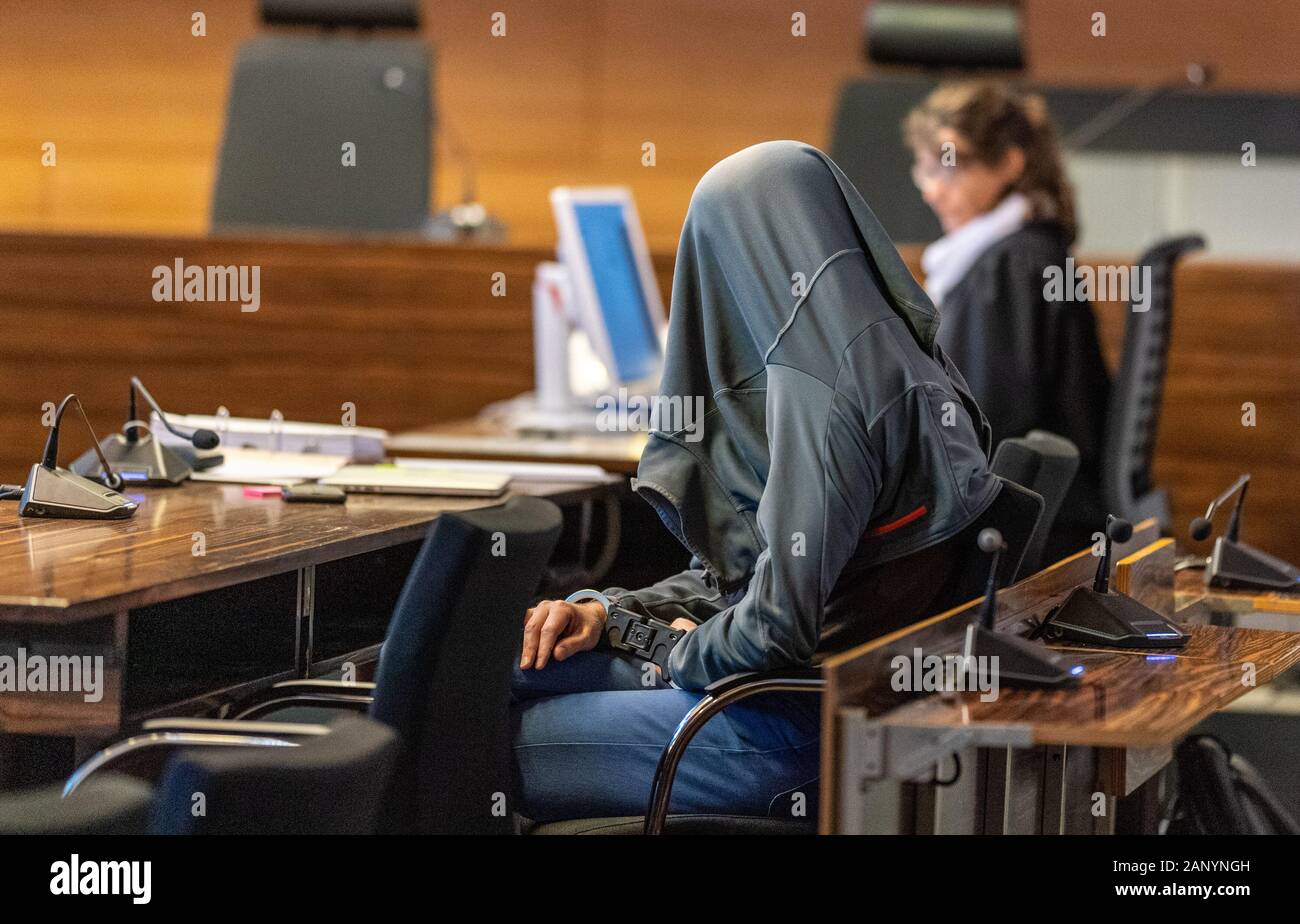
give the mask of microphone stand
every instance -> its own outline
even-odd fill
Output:
[[[1212,528],[1211,522],[1215,513],[1233,494],[1237,495],[1225,534],[1217,538],[1207,563],[1205,581],[1206,585],[1227,588],[1240,587],[1287,591],[1300,590],[1300,568],[1239,540],[1241,522],[1250,475],[1244,473],[1229,488],[1210,503],[1204,516],[1195,518],[1191,523],[1190,534],[1194,540],[1201,541],[1208,537]]]
[[[978,620],[967,628],[965,656],[994,661],[1000,685],[1048,688],[1062,688],[1076,685],[1084,670],[1083,664],[1046,646],[1010,633],[998,632],[995,628],[998,568],[1002,552],[1006,550],[1006,544],[999,530],[987,528],[979,532],[978,543],[980,550],[992,556],[985,594]]]
[[[1087,644],[1130,649],[1158,649],[1184,647],[1189,637],[1158,613],[1131,597],[1110,591],[1110,578],[1113,556],[1113,541],[1126,542],[1132,537],[1133,529],[1128,521],[1108,514],[1105,531],[1104,548],[1092,586],[1075,588],[1060,607],[1047,616],[1036,631],[1035,636]]]
[[[143,398],[167,430],[198,448],[214,448],[219,442],[217,435],[209,430],[184,431],[172,425],[153,397],[138,378],[133,375],[129,392],[128,415],[121,434],[112,434],[73,462],[71,471],[86,477],[96,476],[111,460],[125,481],[145,485],[177,485],[189,477],[195,469],[176,449],[165,445],[154,436],[148,423],[137,416],[137,395]]]
[[[133,515],[138,505],[115,491],[124,481],[114,470],[101,450],[92,426],[78,397],[72,393],[64,398],[56,411],[41,461],[32,467],[20,498],[18,511],[20,516],[55,518],[101,519],[125,519]],[[99,483],[57,466],[60,427],[63,415],[70,403],[74,403],[92,438],[93,453],[98,456],[103,484]]]

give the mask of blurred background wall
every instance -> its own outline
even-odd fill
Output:
[[[513,244],[549,246],[555,236],[546,194],[556,184],[614,182],[632,185],[652,249],[673,248],[695,182],[715,160],[754,141],[790,136],[827,146],[834,103],[841,82],[867,72],[861,53],[863,0],[728,0],[727,4],[688,0],[529,0],[525,3],[425,0],[423,34],[435,45],[438,115],[475,159],[480,199],[509,225]],[[230,75],[237,45],[257,31],[257,0],[119,0],[91,5],[79,0],[5,0],[0,5],[0,228],[204,235]],[[1027,80],[1085,85],[1151,84],[1176,77],[1189,60],[1214,60],[1218,88],[1300,92],[1300,71],[1291,39],[1300,29],[1300,4],[1296,0],[1112,2],[1093,0],[1024,0]],[[436,206],[447,203],[460,189],[461,165],[438,132]],[[43,142],[56,141],[59,170],[42,169],[39,150]],[[1100,7],[1108,14],[1107,37],[1092,37],[1089,17]],[[492,38],[489,17],[499,9],[507,14],[507,36]],[[196,9],[206,13],[207,36],[192,37],[189,18]],[[807,15],[807,37],[793,38],[789,21],[796,10]],[[642,143],[656,144],[656,167],[641,166]]]

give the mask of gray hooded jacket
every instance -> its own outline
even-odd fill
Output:
[[[752,146],[720,162],[698,183],[684,226],[676,261],[662,397],[703,404],[704,419],[652,431],[633,486],[693,555],[692,568],[642,590],[609,589],[623,606],[667,620],[685,616],[701,624],[674,648],[667,671],[675,686],[695,690],[736,672],[802,665],[875,634],[888,604],[856,578],[934,546],[970,525],[993,502],[999,487],[988,466],[989,428],[959,375],[936,345],[937,313],[858,192],[828,156],[806,144],[780,140]]]

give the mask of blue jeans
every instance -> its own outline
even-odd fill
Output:
[[[656,673],[644,674],[644,662],[605,649],[583,652],[539,670],[515,670],[512,712],[520,814],[538,821],[644,814],[656,763],[679,722],[703,694],[670,688]],[[672,813],[721,813],[755,815],[815,814],[819,756],[819,696],[772,692],[730,707],[712,719],[694,738],[680,764],[672,794]],[[642,685],[648,675],[653,686]]]

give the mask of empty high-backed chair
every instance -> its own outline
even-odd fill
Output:
[[[1077,447],[1068,439],[1046,431],[1034,430],[1024,436],[1006,439],[999,443],[992,462],[992,469],[995,473],[1040,495],[1044,504],[1042,516],[1027,544],[1019,574],[1031,574],[1050,562],[1042,562],[1043,550],[1079,466],[1080,457]],[[1088,544],[1088,536],[1079,539],[1079,549]]]
[[[1126,314],[1124,341],[1119,368],[1111,390],[1102,464],[1102,495],[1107,511],[1135,523],[1154,516],[1166,533],[1170,527],[1170,508],[1166,492],[1154,484],[1153,463],[1172,326],[1173,275],[1176,263],[1183,255],[1206,246],[1201,236],[1191,235],[1159,242],[1140,257],[1137,265],[1151,269],[1151,287],[1147,311],[1134,311],[1131,304]]]
[[[299,747],[207,748],[180,751],[170,759],[158,790],[152,824],[152,834],[375,834],[386,790],[396,763],[400,740],[390,727],[363,716],[345,716],[331,726],[329,734],[305,740]],[[202,795],[201,812],[195,797]]]
[[[300,28],[301,33],[259,35],[242,45],[234,68],[211,217],[214,232],[270,227],[375,232],[418,232],[426,224],[430,199],[433,114],[430,47],[415,36],[372,36],[373,29],[415,30],[420,25],[416,0],[373,0],[367,4],[324,0],[261,0],[262,19],[269,25]]]
[[[1018,5],[1007,0],[974,4],[888,0],[876,0],[865,7],[863,51],[873,70],[870,79],[849,81],[842,87],[832,124],[831,157],[852,180],[893,241],[917,242],[934,240],[942,233],[937,219],[913,186],[911,179],[912,154],[904,143],[900,127],[906,115],[936,86],[939,74],[958,77],[1002,72],[1013,74],[1023,68],[1024,56]]]

